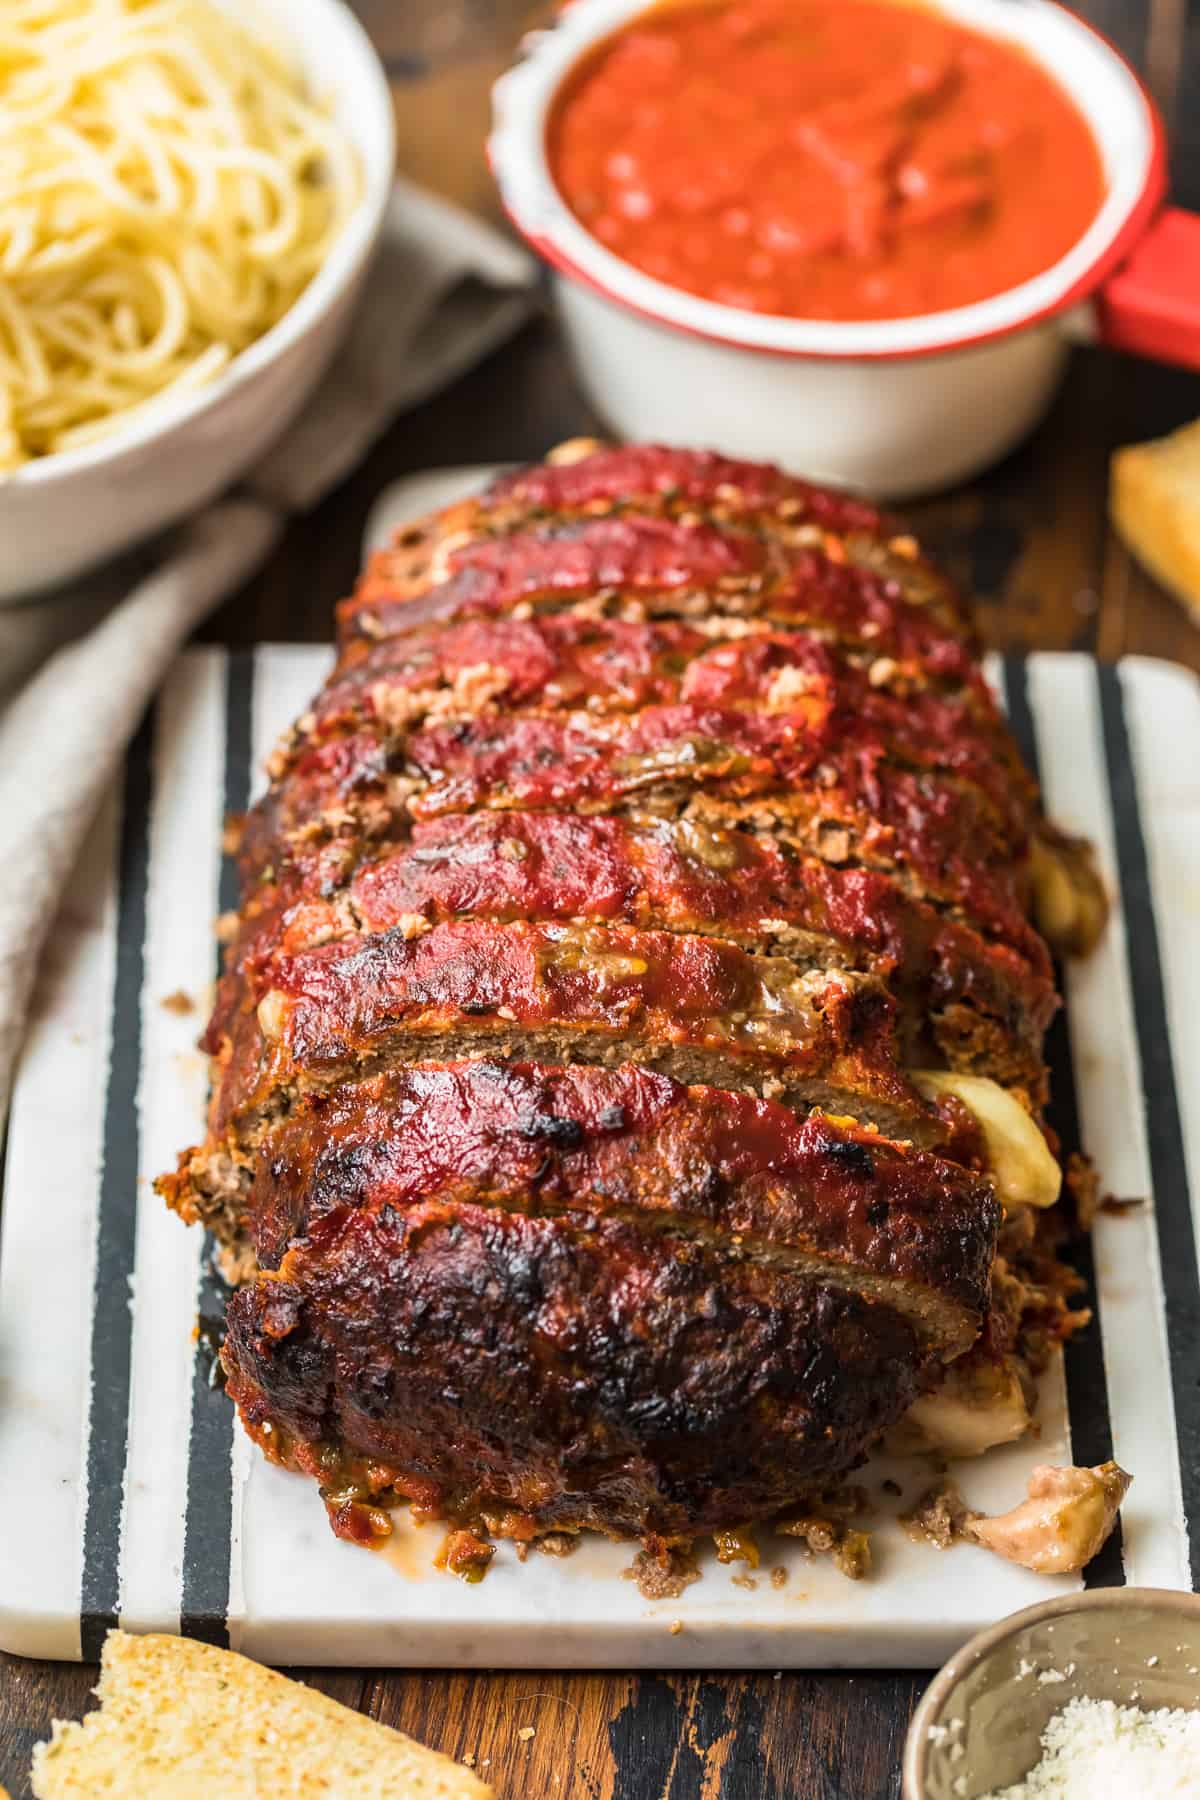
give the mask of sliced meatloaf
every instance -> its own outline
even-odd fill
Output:
[[[1045,894],[1064,939],[1085,938],[1098,904],[1086,858],[1044,826],[1035,790],[980,673],[967,609],[908,534],[864,502],[708,453],[579,445],[399,534],[340,610],[338,668],[270,760],[271,787],[240,836],[243,905],[206,1038],[215,1073],[208,1135],[158,1186],[179,1212],[212,1228],[238,1266],[223,1365],[245,1423],[270,1456],[318,1476],[337,1531],[373,1541],[400,1500],[480,1532],[600,1531],[672,1543],[779,1512],[849,1467],[968,1355],[976,1392],[978,1363],[1014,1357],[1013,1280],[996,1254],[1002,1208],[1046,1204],[1057,1182],[1038,1113],[1047,1093],[1041,1038],[1057,1004],[1047,949],[1030,916]],[[1038,1313],[1042,1337],[1073,1319],[1061,1304]]]

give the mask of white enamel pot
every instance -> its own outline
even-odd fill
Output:
[[[944,487],[1000,458],[1036,423],[1054,395],[1072,336],[1100,337],[1117,346],[1200,367],[1200,219],[1161,207],[1165,186],[1164,136],[1160,119],[1136,75],[1101,35],[1053,0],[937,0],[943,12],[971,28],[1020,44],[1055,76],[1086,116],[1099,146],[1107,183],[1107,197],[1088,230],[1060,261],[1030,281],[974,305],[913,318],[843,323],[767,316],[712,302],[662,283],[610,253],[570,212],[551,178],[545,150],[546,117],[563,79],[589,48],[645,8],[645,0],[574,0],[553,27],[529,36],[522,61],[496,83],[489,155],[505,208],[519,232],[551,267],[559,315],[581,382],[598,415],[620,437],[709,446],[733,454],[776,461],[798,472],[895,499]]]

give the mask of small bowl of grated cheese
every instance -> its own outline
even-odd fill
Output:
[[[1012,1615],[970,1640],[938,1673],[917,1709],[906,1742],[901,1800],[1128,1800],[1132,1792],[1161,1800],[1200,1796],[1200,1596],[1168,1590],[1125,1588],[1061,1596]]]

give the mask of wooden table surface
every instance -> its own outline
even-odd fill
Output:
[[[881,1800],[898,1794],[900,1748],[926,1673],[695,1675],[419,1673],[406,1671],[307,1675],[333,1696],[456,1756],[471,1753],[504,1800]],[[1106,466],[1114,445],[1159,434],[1200,413],[1200,378],[1096,350],[1079,351],[1052,415],[1029,444],[971,486],[907,510],[916,527],[979,599],[984,634],[998,647],[1086,648],[1107,659],[1134,652],[1178,659],[1200,670],[1200,630],[1132,563],[1105,523]],[[404,473],[439,465],[531,458],[591,425],[548,320],[539,320],[452,389],[403,419],[350,480],[290,532],[263,573],[216,616],[203,635],[227,643],[328,637],[332,603],[353,581],[366,511],[380,487]],[[489,86],[524,28],[546,10],[528,0],[354,0],[387,62],[396,95],[401,165],[405,172],[489,216],[497,211],[482,151]],[[1080,7],[1144,74],[1171,126],[1175,198],[1200,208],[1200,11],[1185,0],[1088,0]],[[0,1784],[25,1797],[31,1748],[54,1718],[83,1712],[95,1670],[0,1657]]]

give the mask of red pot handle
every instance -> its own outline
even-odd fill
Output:
[[[1200,216],[1177,208],[1164,208],[1137,244],[1132,254],[1093,296],[1099,339],[1108,346],[1174,364],[1200,369]]]

